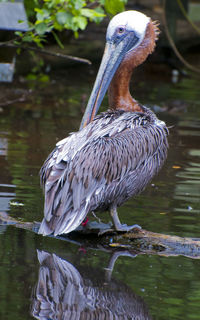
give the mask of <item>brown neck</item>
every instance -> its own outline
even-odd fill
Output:
[[[155,45],[155,41],[157,38],[158,33],[158,29],[156,25],[150,20],[146,30],[145,36],[142,42],[137,49],[134,50],[127,53],[124,59],[120,65],[113,78],[111,82],[108,90],[109,106],[112,109],[121,109],[127,111],[139,112],[143,112],[141,107],[136,100],[133,99],[129,91],[129,85],[132,75],[133,69],[145,61],[148,55],[153,52]]]

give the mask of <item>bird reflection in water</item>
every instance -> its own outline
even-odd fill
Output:
[[[38,258],[40,265],[38,282],[33,295],[31,313],[34,318],[42,320],[47,319],[77,320],[82,319],[86,320],[93,319],[97,320],[118,319],[122,320],[129,319],[145,320],[152,319],[142,298],[134,294],[131,289],[122,283],[113,280],[106,282],[104,278],[99,279],[99,272],[97,277],[94,277],[94,271],[97,275],[97,269],[88,271],[85,279],[72,264],[54,254],[42,251],[38,251]]]

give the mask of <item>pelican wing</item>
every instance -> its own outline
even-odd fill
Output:
[[[127,185],[126,180],[131,179],[130,184],[134,183],[140,170],[145,166],[145,161],[150,161],[159,151],[160,140],[163,135],[159,133],[165,130],[161,125],[156,134],[149,123],[146,115],[143,116],[131,113],[119,113],[117,116],[116,113],[107,113],[100,116],[85,128],[58,143],[56,148],[46,161],[41,171],[41,179],[45,186],[45,198],[44,219],[40,228],[40,233],[47,234],[54,232],[55,235],[70,232],[78,227],[84,219],[88,212],[100,208],[107,208],[112,202],[121,203],[127,198],[130,197],[131,191],[129,192]],[[156,143],[149,143],[149,139],[153,140]]]

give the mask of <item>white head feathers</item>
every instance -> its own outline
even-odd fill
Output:
[[[140,39],[143,39],[145,34],[146,28],[150,20],[150,18],[140,12],[132,10],[128,11],[127,11],[120,13],[113,17],[108,26],[107,32],[107,36],[108,38],[112,38],[112,36],[114,33],[117,27],[121,26],[126,28],[127,31],[133,31],[138,35]]]

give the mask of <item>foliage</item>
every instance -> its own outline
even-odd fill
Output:
[[[20,39],[25,42],[33,42],[41,47],[46,40],[46,36],[49,32],[53,35],[59,46],[63,48],[63,46],[58,36],[58,33],[64,30],[69,30],[73,31],[75,37],[78,37],[78,32],[85,29],[89,22],[100,23],[106,14],[113,15],[124,10],[124,6],[127,0],[99,0],[95,2],[91,1],[86,2],[85,0],[35,0],[33,1],[25,0],[25,5],[29,20],[30,29],[26,33],[16,32]]]
[[[41,89],[41,86],[45,86],[50,80],[50,78],[48,74],[46,74],[46,67],[42,58],[37,56],[35,53],[36,52],[30,52],[31,55],[34,63],[34,67],[32,68],[30,73],[26,76],[26,80],[28,80],[30,89],[34,89],[35,87],[35,85],[39,83]]]

